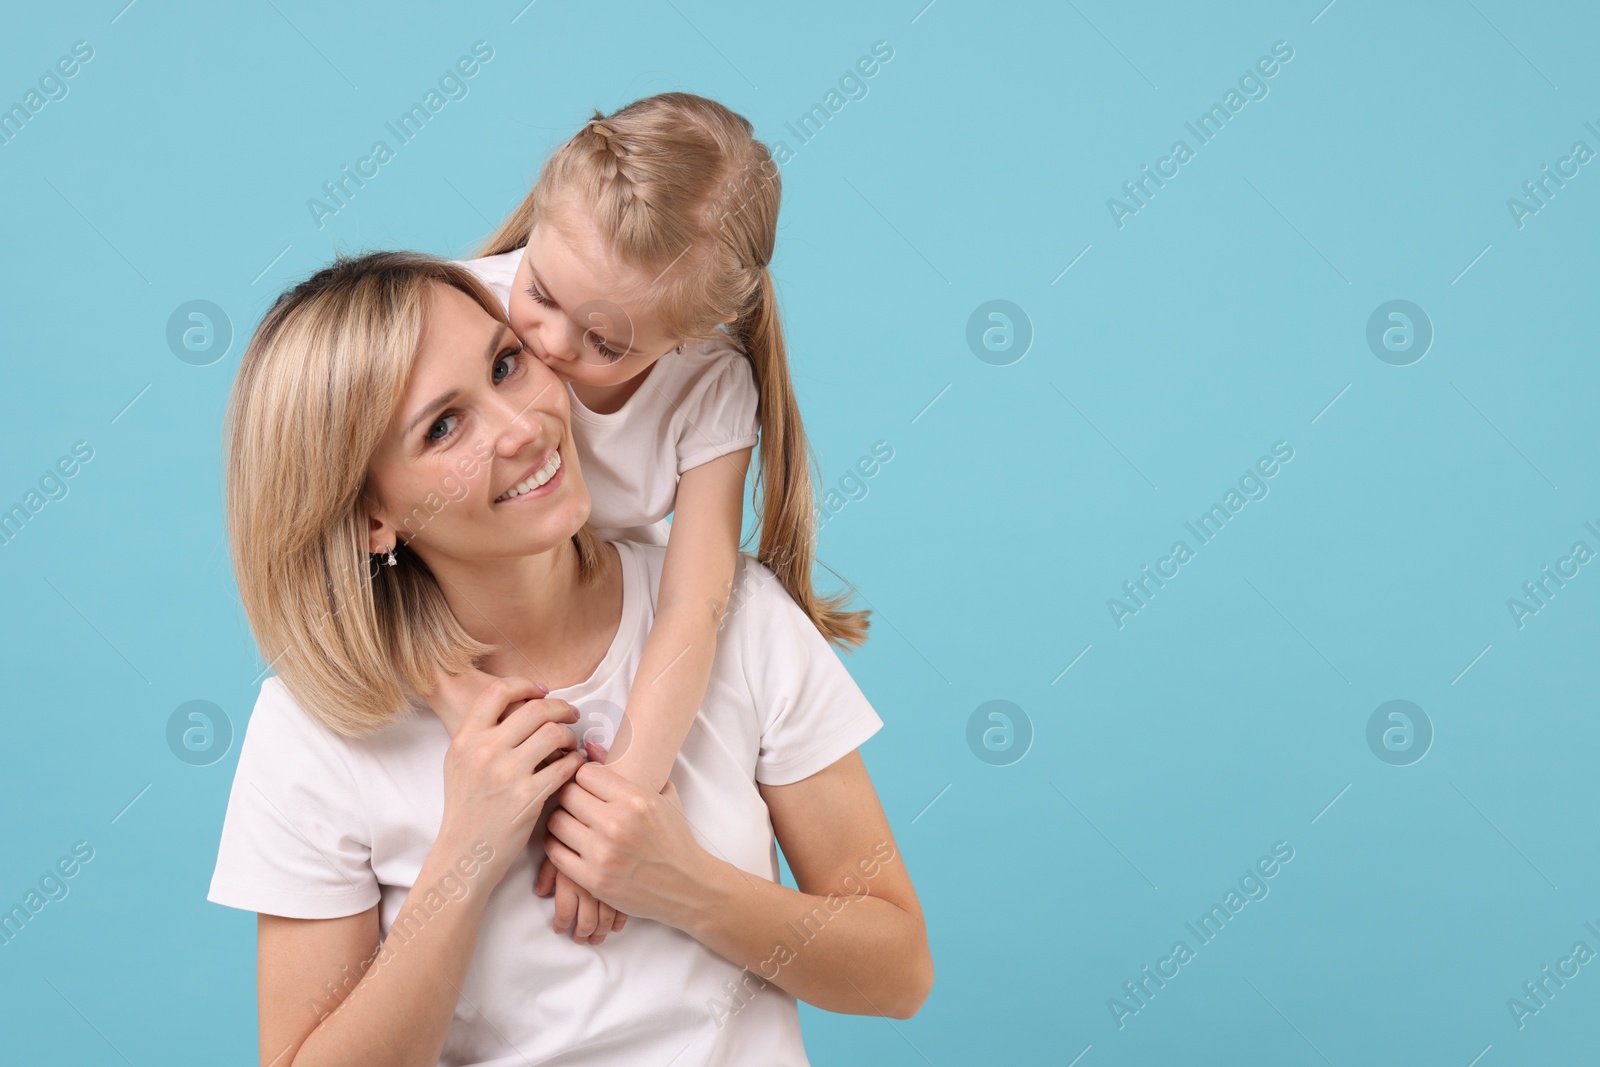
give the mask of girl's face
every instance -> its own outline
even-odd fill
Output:
[[[430,288],[421,343],[404,395],[369,470],[369,489],[379,505],[370,525],[373,551],[389,547],[397,535],[435,569],[442,560],[501,560],[546,551],[572,536],[589,516],[590,502],[570,432],[568,394],[553,374],[529,353],[510,330],[462,290],[435,282]]]
[[[581,211],[567,211],[557,227],[544,222],[534,225],[510,293],[509,316],[513,329],[543,363],[564,380],[591,386],[615,386],[634,379],[683,340],[667,335],[656,313],[644,302],[628,295],[644,293],[654,278],[612,256]]]

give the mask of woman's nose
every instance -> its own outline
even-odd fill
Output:
[[[523,451],[540,436],[542,425],[537,397],[523,400],[521,404],[510,402],[514,399],[508,396],[499,413],[496,441],[497,451],[504,456],[514,456]]]

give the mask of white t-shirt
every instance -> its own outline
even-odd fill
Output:
[[[729,981],[755,987],[760,981],[672,926],[636,918],[600,946],[579,945],[552,930],[555,900],[532,892],[544,847],[535,839],[492,892],[440,1062],[449,1067],[519,1067],[560,1064],[629,1067],[645,1064],[806,1066],[795,998],[768,983],[730,1016]],[[353,739],[340,736],[309,717],[276,676],[264,681],[242,743],[208,900],[232,907],[301,919],[354,915],[380,903],[381,930],[386,939],[439,831],[443,814],[443,764],[450,737],[440,720],[419,701],[380,731]],[[883,725],[830,647],[768,569],[742,554],[737,577],[742,596],[717,643],[710,685],[670,775],[696,838],[710,853],[772,882],[780,879],[773,829],[756,783],[785,785],[811,776],[857,748]],[[623,583],[623,617],[605,657],[587,682],[551,693],[580,708],[579,733],[609,744],[653,618],[664,549],[619,541]]]
[[[758,439],[757,390],[749,359],[726,341],[710,340],[685,345],[683,353],[669,353],[654,364],[637,390],[617,412],[601,414],[588,409],[569,388],[573,430],[592,503],[590,522],[602,536],[666,544],[664,518],[673,511],[679,476],[721,455],[755,445]],[[461,263],[485,283],[509,311],[510,290],[525,251],[521,249]]]

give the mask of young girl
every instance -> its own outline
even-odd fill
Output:
[[[592,501],[591,522],[607,540],[629,538],[667,545],[656,614],[607,763],[653,793],[662,789],[703,699],[739,548],[746,472],[760,431],[760,558],[827,638],[841,646],[859,646],[866,637],[867,612],[843,610],[844,595],[820,596],[811,587],[815,529],[809,450],[790,380],[769,261],[774,249],[780,194],[779,170],[745,118],[707,98],[672,92],[637,101],[608,116],[597,115],[547,161],[530,193],[468,265],[501,298],[517,337],[569,384],[573,428]],[[536,891],[556,894],[556,930],[565,931],[562,915],[575,915],[574,940],[598,943],[626,920],[544,860]]]

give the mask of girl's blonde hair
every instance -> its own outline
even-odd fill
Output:
[[[529,194],[488,240],[480,255],[496,255],[524,246],[535,223],[542,221],[559,229],[573,207],[586,212],[608,247],[629,263],[657,277],[646,295],[672,337],[713,338],[723,322],[751,363],[758,389],[761,438],[757,509],[761,519],[758,555],[827,639],[843,646],[858,646],[866,639],[868,612],[843,610],[848,595],[819,595],[812,586],[816,531],[811,455],[792,386],[774,286],[768,266],[774,250],[781,189],[778,168],[746,119],[711,99],[684,93],[667,93],[636,101],[607,116],[600,113],[550,157]]]
[[[449,285],[469,295],[497,320],[505,321],[500,303],[470,272],[452,263],[410,252],[379,252],[355,258],[343,258],[282,294],[262,320],[242,358],[229,401],[225,429],[226,518],[240,598],[261,653],[307,712],[340,734],[354,735],[384,727],[411,697],[431,692],[436,667],[458,674],[495,649],[469,636],[450,610],[433,574],[414,552],[398,550],[396,566],[370,566],[369,547],[370,465],[401,401],[421,340],[430,283]],[[586,524],[574,537],[580,575],[590,580],[602,567],[599,543]]]

